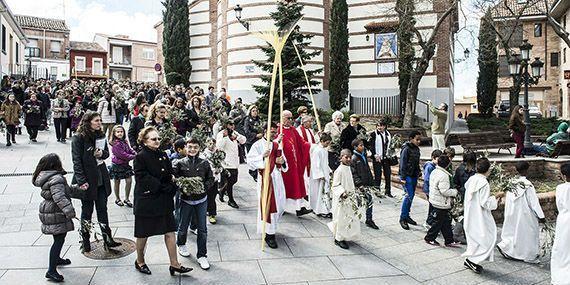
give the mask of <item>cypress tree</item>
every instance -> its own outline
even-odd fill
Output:
[[[284,109],[294,111],[300,106],[305,106],[310,107],[311,103],[309,98],[305,95],[309,93],[303,71],[292,42],[296,44],[304,64],[314,57],[320,54],[320,51],[307,51],[309,40],[314,36],[302,34],[297,25],[290,35],[282,52],[284,103]],[[268,108],[271,79],[271,75],[275,53],[272,47],[268,45],[260,48],[267,56],[267,61],[254,61],[255,64],[268,74],[260,76],[264,85],[253,85],[254,90],[261,95],[257,100],[256,104],[262,113],[266,112]],[[276,26],[280,30],[293,22],[298,20],[302,15],[303,5],[298,3],[294,0],[282,0],[277,3],[277,11],[270,13],[271,18],[274,20]],[[273,109],[273,119],[279,118],[279,84],[276,84],[276,88]],[[316,73],[320,73],[322,69],[307,70],[311,87],[316,86],[320,83],[312,79]],[[319,89],[311,88],[314,94],[319,93]]]
[[[192,68],[190,62],[190,42],[189,17],[188,0],[166,0],[162,3],[166,9],[163,12],[163,41],[164,69],[166,76],[167,83],[170,85],[184,84],[185,86],[189,86],[189,81]]]
[[[477,83],[477,100],[479,112],[486,115],[492,115],[494,106],[496,102],[496,97],[498,85],[498,69],[499,67],[497,50],[496,35],[491,22],[488,20],[492,18],[488,11],[487,15],[481,19],[481,23],[479,33],[479,55],[478,57],[479,71]]]
[[[349,42],[348,39],[348,8],[346,0],[333,0],[332,7],[330,25],[331,29],[330,54],[330,66],[329,99],[330,105],[333,110],[339,110],[345,106],[348,93],[349,84],[350,68],[348,53]]]

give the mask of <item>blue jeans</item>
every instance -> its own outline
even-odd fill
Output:
[[[417,182],[418,178],[416,177],[412,177],[406,176],[405,178],[405,182],[404,189],[406,193],[404,198],[402,204],[400,219],[400,220],[404,220],[409,218],[409,214],[413,199],[415,195],[415,189],[417,185]]]
[[[373,199],[370,193],[366,193],[365,199],[367,204],[366,215],[366,221],[370,221],[372,220],[373,208]]]
[[[191,205],[183,201],[180,201],[180,213],[177,236],[177,245],[185,245],[187,240],[188,228],[192,219],[195,218],[198,232],[197,237],[197,253],[196,258],[205,257],[207,256],[207,229],[206,222],[207,200],[203,202],[196,205]]]

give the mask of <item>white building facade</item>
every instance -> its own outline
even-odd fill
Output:
[[[253,90],[252,85],[261,84],[260,76],[264,73],[252,60],[267,60],[266,56],[258,47],[266,45],[264,41],[251,36],[236,18],[234,9],[238,4],[243,8],[242,19],[249,22],[251,31],[265,30],[275,25],[269,14],[277,9],[276,1],[258,0],[190,0],[190,20],[191,47],[190,56],[193,69],[190,81],[192,86],[199,86],[205,89],[209,86],[214,86],[218,90],[224,86],[232,98],[241,97],[247,103],[255,101],[259,95]],[[385,107],[393,103],[399,105],[398,68],[397,58],[398,54],[396,31],[398,20],[394,9],[396,0],[382,1],[348,0],[349,32],[351,73],[349,83],[349,91],[352,98],[353,107],[363,113],[399,112],[398,108],[382,109],[380,105]],[[320,82],[318,88],[323,91],[315,96],[316,104],[322,108],[329,108],[328,98],[330,46],[329,26],[332,0],[298,0],[304,7],[304,16],[299,25],[301,32],[313,35],[308,48],[322,52],[305,65],[310,69],[324,69],[314,79]],[[443,32],[438,35],[438,49],[435,57],[420,85],[419,99],[430,99],[435,102],[447,102],[453,107],[453,25],[444,25]],[[437,21],[439,14],[433,11],[444,11],[443,0],[430,0],[417,4],[417,25],[424,36],[430,34]],[[158,35],[159,62],[163,62],[162,53],[162,23],[155,25]],[[417,112],[421,117],[425,110],[418,104]],[[382,23],[391,23],[387,27]]]
[[[19,65],[24,65],[24,50],[28,41],[22,29],[14,17],[13,13],[12,13],[4,0],[0,0],[0,72],[2,77],[6,75],[11,76],[14,70],[18,68]]]
[[[560,38],[560,61],[559,84],[559,88],[558,92],[562,102],[562,117],[566,119],[570,118],[570,47]],[[565,31],[570,33],[570,1],[560,0],[552,8],[552,14],[563,27]]]

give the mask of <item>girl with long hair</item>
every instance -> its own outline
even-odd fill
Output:
[[[109,143],[112,147],[112,163],[109,174],[110,178],[114,180],[114,193],[116,198],[115,203],[116,205],[121,206],[127,205],[128,207],[132,207],[132,204],[129,199],[129,195],[131,190],[132,178],[134,174],[132,167],[128,163],[135,158],[136,152],[132,149],[127,141],[127,135],[123,125],[115,125],[112,130],[112,135]],[[120,184],[121,180],[125,180],[125,197],[124,201],[121,201],[120,196]]]
[[[523,157],[524,143],[524,139],[526,127],[523,121],[523,117],[524,111],[523,106],[517,105],[513,110],[510,119],[508,127],[512,134],[512,136],[516,144],[516,149],[515,158],[519,158]]]

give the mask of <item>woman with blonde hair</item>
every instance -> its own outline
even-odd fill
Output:
[[[167,118],[169,111],[169,107],[161,103],[156,103],[151,106],[147,116],[147,119],[144,126],[147,127],[151,126],[156,128],[160,132],[164,133],[166,130],[171,128],[175,135],[176,130],[171,124],[171,123]],[[165,150],[171,147],[174,138],[168,137],[163,137],[161,143],[161,149]]]

